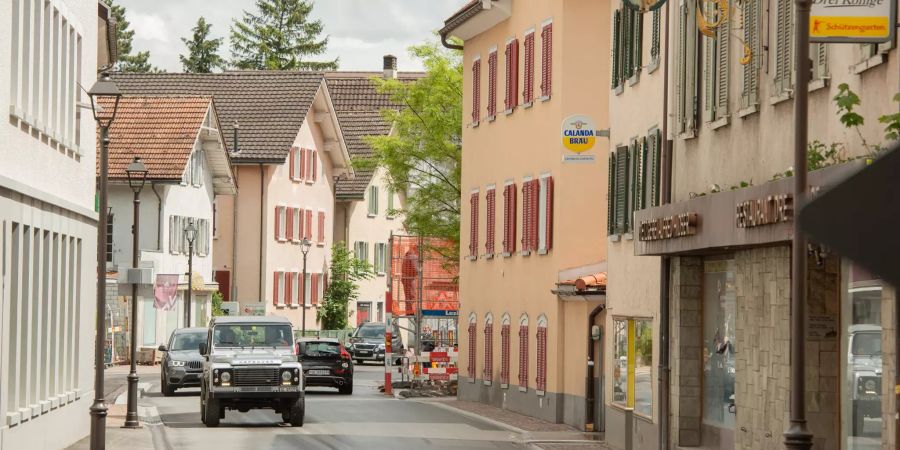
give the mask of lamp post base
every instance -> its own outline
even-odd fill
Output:
[[[784,441],[785,449],[790,450],[808,450],[812,448],[813,442],[813,435],[807,430],[805,421],[799,422],[793,421],[789,428],[784,434]]]
[[[107,407],[102,398],[95,398],[94,402],[90,408],[91,421],[90,450],[100,450],[105,449],[105,433],[106,427]]]
[[[127,376],[128,390],[128,396],[127,400],[128,404],[125,423],[122,428],[141,428],[139,418],[137,412],[137,386],[139,378],[136,372],[132,372]]]

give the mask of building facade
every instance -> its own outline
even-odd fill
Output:
[[[88,410],[94,395],[92,387],[96,292],[96,247],[98,215],[94,208],[95,180],[95,133],[91,110],[82,106],[88,99],[78,86],[92,86],[100,69],[98,59],[109,62],[110,54],[98,55],[98,47],[108,51],[104,35],[98,34],[98,21],[105,24],[106,8],[91,0],[58,0],[42,2],[20,0],[0,3],[0,96],[0,102],[9,110],[0,129],[0,253],[0,390],[0,448],[63,448],[88,434]]]
[[[462,39],[464,80],[463,91],[462,178],[459,344],[459,399],[484,402],[527,415],[591,430],[598,421],[596,378],[592,357],[598,345],[591,337],[592,326],[604,323],[604,296],[598,291],[586,292],[573,280],[606,272],[606,234],[596,232],[607,222],[605,205],[607,141],[598,138],[596,130],[608,126],[608,91],[596,85],[608,86],[608,66],[609,34],[603,25],[609,23],[610,7],[602,2],[584,1],[547,2],[543,1],[472,1],[447,20],[441,33],[446,45],[448,36]],[[563,148],[561,142],[573,142],[561,130],[575,127],[591,132],[583,138],[594,147],[580,154]]]
[[[215,235],[214,202],[217,196],[228,197],[236,194],[235,180],[212,97],[153,97],[125,96],[120,102],[116,120],[110,128],[110,170],[107,269],[112,276],[110,286],[119,284],[117,299],[124,308],[109,308],[113,311],[125,310],[129,319],[124,323],[138,323],[136,346],[154,348],[166,342],[176,328],[206,325],[211,315],[211,293],[219,289],[213,277],[213,240]],[[148,170],[146,183],[140,193],[140,255],[138,267],[150,269],[150,283],[139,286],[137,322],[130,319],[131,284],[127,284],[127,271],[132,265],[133,192],[124,169],[136,157],[140,157]],[[154,301],[154,285],[163,283],[166,276],[174,276],[177,286],[175,300],[162,309]],[[185,312],[190,250],[192,270],[191,322],[187,325]],[[131,335],[124,328],[116,337],[123,345],[114,345],[116,353],[125,350],[124,341]],[[192,250],[186,230],[190,223],[197,229]]]

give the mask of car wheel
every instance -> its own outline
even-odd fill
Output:
[[[163,377],[161,387],[162,395],[166,397],[174,395],[176,389],[174,386],[170,386],[165,377]]]
[[[351,380],[343,385],[338,387],[340,395],[352,395],[353,391],[353,389],[352,378]]]
[[[200,406],[201,422],[206,425],[206,410],[203,398],[205,394],[201,391],[201,397],[200,401],[201,405]]]
[[[291,426],[298,427],[302,427],[304,423],[305,409],[305,396],[301,395],[296,401],[291,404],[289,415],[290,415],[289,422]]]
[[[217,399],[207,398],[204,410],[205,421],[204,422],[207,427],[218,427],[220,422],[220,414],[222,413],[221,408]]]

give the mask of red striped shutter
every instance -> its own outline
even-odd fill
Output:
[[[493,377],[493,368],[492,327],[492,323],[486,323],[484,330],[484,356],[484,362],[483,379],[490,381]]]
[[[280,239],[281,235],[280,225],[279,208],[280,207],[276,206],[274,212],[274,226],[275,238],[276,240]]]
[[[528,325],[520,325],[519,332],[519,373],[518,378],[519,386],[522,387],[527,388],[528,384]]]
[[[489,54],[488,61],[489,68],[488,70],[489,82],[488,103],[487,108],[488,116],[492,117],[496,115],[496,110],[497,66],[497,52],[494,51]]]
[[[493,255],[495,251],[495,205],[496,189],[489,189],[486,194],[486,202],[487,206],[486,219],[486,253],[489,255]]]
[[[293,229],[293,212],[294,208],[287,207],[285,211],[286,217],[286,236],[287,240],[294,240]]]
[[[478,123],[480,120],[480,96],[481,78],[480,80],[481,72],[481,60],[480,59],[473,61],[472,72],[472,113],[472,119],[473,123]]]
[[[292,147],[289,152],[288,158],[289,162],[289,178],[294,181],[295,169],[295,162],[294,158],[296,150],[296,148]]]
[[[298,149],[300,157],[300,165],[298,173],[299,174],[298,179],[302,180],[305,176],[306,170],[306,149]]]
[[[509,384],[510,356],[510,325],[502,325],[501,332],[501,384]]]
[[[306,213],[306,219],[305,217],[306,225],[305,223],[306,229],[306,233],[305,237],[310,240],[312,240],[313,233],[312,218],[312,210],[307,210]]]
[[[325,243],[325,212],[319,210],[318,215],[318,243]]]
[[[318,169],[318,152],[314,150],[312,152],[311,150],[312,160],[312,169],[311,178],[313,182],[317,181]]]
[[[509,186],[504,186],[503,199],[504,230],[503,231],[502,248],[504,253],[509,253],[509,227],[510,223],[509,218],[509,212],[510,210],[509,205],[510,201]]]
[[[469,340],[468,347],[468,367],[467,369],[469,378],[474,379],[476,375],[476,370],[475,366],[476,360],[476,324],[473,322],[469,324],[468,331],[468,336]]]
[[[311,305],[318,305],[318,280],[319,274],[312,274],[311,277]]]
[[[518,39],[512,39],[506,46],[506,79],[505,104],[507,110],[513,110],[518,104],[518,71],[519,61],[518,59],[519,53],[518,49],[519,43]]]
[[[512,108],[512,95],[510,94],[512,85],[512,61],[513,57],[512,52],[512,41],[506,44],[505,51],[505,95],[504,99],[505,109],[508,110]]]
[[[278,305],[279,294],[278,285],[279,272],[274,272],[273,283],[273,303],[274,305]]]
[[[530,103],[533,101],[534,63],[534,33],[532,32],[525,36],[524,47],[524,64],[525,64],[523,77],[524,81],[523,100],[524,103]]]
[[[547,378],[546,374],[547,368],[547,331],[546,327],[540,326],[537,332],[537,368],[536,389],[540,391],[546,391],[546,384]]]
[[[551,95],[552,81],[552,23],[549,23],[542,28],[541,36],[542,38],[542,55],[541,68],[542,74],[541,95],[545,97]]]
[[[308,299],[305,298],[305,284],[306,280],[302,272],[298,278],[299,280],[298,284],[299,286],[299,293],[298,297],[299,299],[300,305],[305,305]]]
[[[538,250],[539,238],[539,218],[540,210],[539,212],[540,204],[539,205],[540,197],[540,180],[533,180],[531,188],[532,192],[531,199],[532,203],[531,212],[531,218],[532,222],[531,229],[531,250],[535,251]]]
[[[530,248],[530,226],[531,222],[530,217],[530,193],[531,193],[530,189],[531,181],[524,181],[522,186],[523,202],[522,219],[523,219],[521,240],[522,244],[522,250],[527,252]]]
[[[546,177],[546,219],[545,236],[546,246],[545,250],[549,250],[552,249],[553,226],[553,212],[554,184],[553,177]]]
[[[510,209],[509,220],[510,224],[509,229],[509,239],[508,237],[510,247],[509,252],[513,254],[516,250],[517,213],[517,188],[515,184],[511,184],[510,187]]]
[[[292,286],[292,274],[289,272],[285,272],[283,276],[284,276],[285,293],[284,294],[284,302],[287,306],[291,304]]]

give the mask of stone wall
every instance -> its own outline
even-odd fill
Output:
[[[670,391],[672,443],[678,446],[700,446],[702,413],[701,380],[702,331],[701,327],[702,273],[702,259],[697,257],[677,257],[672,259],[670,290],[671,315],[670,342],[672,342]]]
[[[897,415],[896,396],[892,395],[897,367],[895,367],[895,356],[897,352],[895,335],[898,331],[894,318],[897,305],[897,289],[885,284],[882,300],[882,358],[883,366],[882,391],[884,398],[888,400],[882,402],[882,422],[883,450],[895,450],[899,444],[896,439],[897,435],[896,420],[889,420]]]

